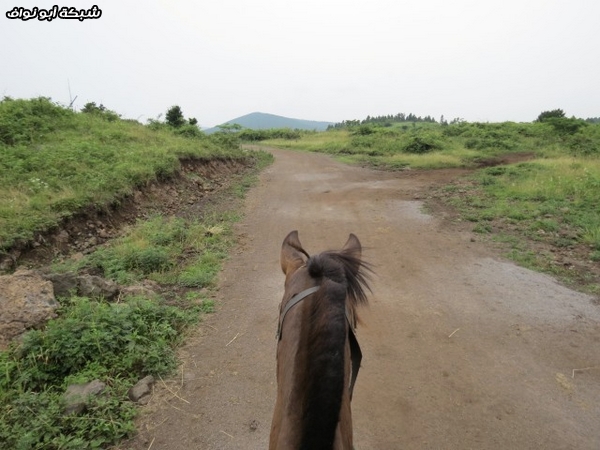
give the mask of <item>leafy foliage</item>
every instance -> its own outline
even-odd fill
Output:
[[[82,113],[89,114],[93,114],[104,118],[109,121],[114,121],[119,119],[121,117],[113,111],[108,110],[105,106],[101,104],[98,107],[95,102],[89,102],[84,105],[81,111]]]
[[[286,139],[288,140],[299,139],[303,134],[310,133],[306,131],[294,130],[287,128],[282,128],[278,129],[274,128],[275,129],[244,129],[238,132],[238,136],[241,141],[247,141],[252,142],[261,141],[269,139]]]
[[[175,105],[170,108],[167,112],[165,118],[167,124],[175,128],[178,128],[182,126],[186,123],[182,110],[179,106]]]
[[[421,154],[428,153],[441,148],[441,144],[431,135],[415,135],[410,137],[409,141],[406,144],[403,149],[404,152],[416,154]]]
[[[22,448],[77,449],[102,446],[112,443],[133,431],[134,406],[126,400],[126,392],[131,383],[146,374],[164,374],[176,367],[172,346],[180,339],[183,329],[198,319],[199,309],[181,309],[141,298],[130,298],[121,303],[113,304],[98,302],[83,298],[76,297],[66,300],[64,311],[59,318],[49,322],[44,330],[29,331],[20,345],[0,354],[0,371],[4,374],[0,381],[0,442],[4,443],[4,448]],[[89,399],[86,412],[80,415],[64,416],[61,395],[67,384],[88,382],[95,378],[101,378],[108,382],[108,391],[103,396]]]
[[[436,123],[436,120],[430,116],[421,117],[411,113],[407,114],[403,113],[399,113],[395,115],[368,116],[363,120],[348,120],[328,126],[328,130],[335,129],[346,129],[359,127],[362,125],[371,124],[386,127],[390,127],[394,124],[403,123]],[[442,123],[448,123],[444,121],[442,115]]]
[[[6,96],[0,103],[0,144],[11,146],[22,144],[30,144],[44,140],[47,134],[51,133],[64,126],[68,126],[68,121],[76,114],[71,111],[51,102],[49,98],[41,97],[30,100],[12,99]]]
[[[584,127],[588,124],[582,120],[573,118],[555,117],[547,118],[542,122],[550,124],[557,133],[563,135],[574,135]]]
[[[563,110],[561,109],[554,109],[556,110],[544,111],[537,117],[536,121],[539,122],[543,122],[549,119],[556,118],[564,118],[565,114]]]

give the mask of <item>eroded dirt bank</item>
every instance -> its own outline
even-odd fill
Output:
[[[180,161],[180,169],[166,179],[158,179],[136,189],[129,195],[125,195],[110,205],[100,206],[93,205],[71,217],[67,217],[57,226],[37,234],[33,240],[18,242],[8,249],[0,249],[0,274],[11,271],[18,267],[37,267],[45,265],[56,259],[93,252],[97,246],[119,236],[126,225],[153,214],[200,216],[204,213],[204,205],[215,201],[218,193],[229,186],[231,179],[249,170],[254,164],[252,158],[238,160],[224,158],[211,160],[195,159],[184,159]]]
[[[221,276],[218,311],[206,319],[181,352],[183,363],[177,376],[158,384],[155,396],[140,419],[140,435],[121,448],[146,449],[266,449],[275,391],[275,337],[278,304],[284,288],[278,258],[282,238],[295,228],[309,253],[342,246],[350,232],[357,234],[366,249],[363,256],[377,266],[370,308],[362,313],[364,324],[358,335],[365,356],[354,394],[355,447],[360,449],[600,449],[600,308],[592,303],[593,298],[566,289],[550,278],[518,267],[499,258],[481,242],[473,242],[471,234],[441,227],[443,222],[421,212],[419,193],[434,183],[446,182],[457,174],[451,171],[393,174],[345,166],[320,155],[275,150],[276,162],[262,174],[260,184],[250,192],[245,205],[245,219],[236,227],[240,242]]]

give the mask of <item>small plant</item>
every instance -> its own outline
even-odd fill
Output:
[[[431,152],[440,149],[441,147],[440,143],[434,138],[430,136],[424,135],[415,135],[410,138],[403,148],[403,151],[407,153],[418,154],[423,154]]]
[[[151,247],[133,252],[126,256],[123,262],[126,270],[131,271],[140,271],[142,274],[147,275],[156,272],[161,272],[170,268],[173,263],[170,260],[168,253],[164,249]]]

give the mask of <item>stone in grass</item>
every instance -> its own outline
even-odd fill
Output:
[[[94,380],[89,383],[70,385],[67,389],[64,395],[65,404],[64,415],[73,414],[80,414],[84,412],[86,408],[86,402],[90,396],[98,396],[104,391],[106,384],[98,380]]]
[[[0,276],[0,350],[6,349],[11,341],[17,338],[30,329],[41,328],[50,319],[56,317],[55,310],[60,306],[55,299],[52,284],[33,271],[27,270],[20,270],[11,275]]]
[[[114,299],[119,293],[118,285],[113,281],[104,279],[100,277],[91,275],[83,275],[77,277],[79,295],[93,298],[102,297],[108,300]]]
[[[150,395],[152,392],[152,387],[155,381],[153,376],[149,375],[139,381],[133,387],[129,389],[128,394],[129,399],[134,402],[144,405],[148,403],[150,399]]]

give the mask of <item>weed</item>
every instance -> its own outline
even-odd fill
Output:
[[[0,370],[4,376],[0,381],[0,400],[4,406],[0,410],[0,440],[9,448],[26,448],[75,449],[106,446],[133,432],[134,406],[126,400],[126,391],[133,381],[147,373],[166,374],[176,366],[172,346],[181,339],[183,330],[199,318],[199,308],[184,310],[142,298],[127,298],[124,302],[115,304],[93,301],[86,298],[74,297],[69,299],[58,318],[49,322],[44,330],[29,331],[18,346],[13,346],[10,351],[0,353]],[[68,384],[88,382],[96,378],[104,380],[108,385],[104,395],[89,400],[86,411],[80,415],[65,416],[62,412],[62,392]]]

